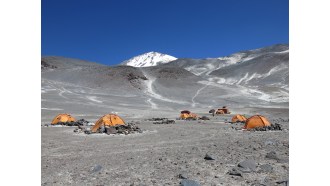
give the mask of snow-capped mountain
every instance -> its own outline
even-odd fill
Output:
[[[121,63],[121,65],[124,65],[136,67],[142,67],[157,66],[158,64],[162,64],[170,62],[177,59],[177,58],[174,57],[169,55],[156,52],[149,52],[132,58]]]

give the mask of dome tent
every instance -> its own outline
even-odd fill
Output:
[[[64,114],[59,114],[52,120],[51,124],[54,125],[55,125],[61,122],[65,123],[66,122],[73,122],[77,120],[69,114],[63,113]]]
[[[107,114],[103,116],[102,116],[95,124],[91,129],[92,132],[96,132],[101,126],[112,126],[121,125],[125,125],[125,123],[123,119],[117,115],[113,114]]]
[[[267,118],[261,115],[255,115],[247,119],[244,127],[242,128],[246,129],[250,129],[254,128],[259,127],[271,126],[271,123],[266,119]]]
[[[232,123],[240,122],[244,122],[248,119],[243,115],[238,114],[232,117]]]
[[[191,112],[187,110],[183,110],[182,112],[181,110],[180,119],[197,119],[198,116],[196,114],[192,113]]]
[[[232,113],[228,111],[230,110],[225,106],[222,106],[224,107],[218,109],[216,112],[216,114],[229,114]]]

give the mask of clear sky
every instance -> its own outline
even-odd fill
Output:
[[[243,50],[253,49],[280,43],[289,43],[289,0],[284,0],[42,0],[42,56],[52,55],[76,58],[111,65],[115,65],[127,59],[146,52],[155,51],[171,55],[180,58],[201,58],[225,56]]]

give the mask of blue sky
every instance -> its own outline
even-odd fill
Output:
[[[117,64],[136,55],[151,51],[155,51],[168,54],[180,58],[201,58],[225,56],[238,51],[258,48],[275,44],[289,42],[289,0],[184,0],[64,0],[42,0],[42,56],[52,55],[76,58],[111,65]]]

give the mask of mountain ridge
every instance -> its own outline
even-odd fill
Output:
[[[279,45],[266,48],[242,52],[219,58],[205,59],[177,59],[171,62],[143,68],[123,65],[109,66],[77,59],[73,59],[61,57],[42,57],[41,67],[42,89],[43,108],[55,109],[70,108],[73,103],[77,109],[82,104],[88,104],[93,107],[107,107],[115,109],[126,109],[127,105],[134,107],[133,103],[144,109],[180,109],[206,107],[216,107],[222,104],[235,107],[258,106],[269,106],[270,102],[273,107],[288,107],[289,95],[289,47]],[[122,101],[116,102],[110,101],[118,99]],[[52,113],[51,109],[43,112]]]

